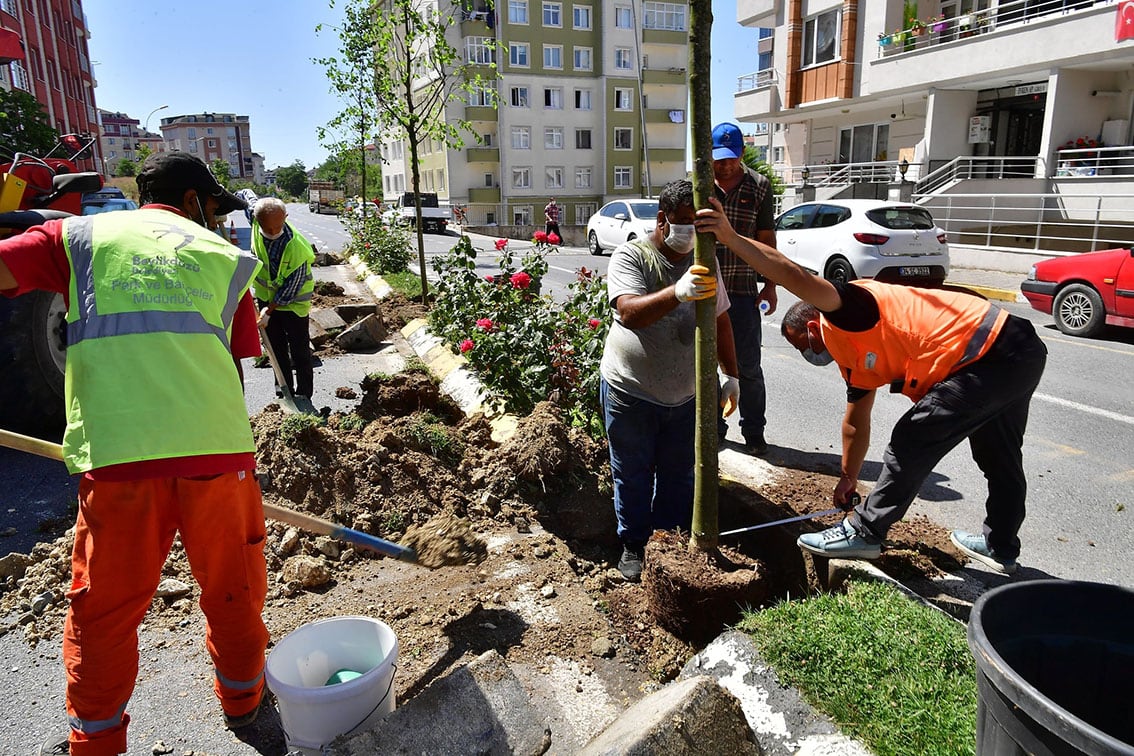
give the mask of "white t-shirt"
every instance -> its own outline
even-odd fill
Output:
[[[675,284],[693,263],[693,254],[686,255],[677,262],[671,262],[646,238],[626,242],[614,251],[608,269],[607,278],[608,298],[615,316],[605,342],[600,367],[602,377],[613,387],[630,395],[664,406],[679,406],[694,396],[696,383],[695,364],[695,302],[684,302],[649,326],[632,330],[622,325],[615,303],[618,296],[650,294]],[[717,316],[728,310],[730,303],[718,270],[717,275]]]

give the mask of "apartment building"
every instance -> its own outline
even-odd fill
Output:
[[[118,175],[119,164],[123,159],[137,163],[140,155],[139,151],[144,146],[152,153],[168,151],[160,134],[146,131],[139,120],[124,113],[98,109],[99,123],[99,152],[101,159],[98,169],[106,176]]]
[[[95,85],[87,44],[89,33],[80,0],[0,0],[0,87],[25,91],[42,104],[50,125],[62,134],[73,133],[94,138],[99,132],[94,93]],[[96,170],[100,168],[101,158],[96,146],[78,163],[81,169]]]
[[[481,0],[468,0],[463,7],[441,0],[443,12],[452,12],[457,21],[448,31],[449,42],[471,66],[497,65],[500,76],[491,85],[448,105],[444,118],[449,121],[464,119],[473,125],[462,149],[452,150],[437,142],[419,145],[422,188],[465,208],[469,224],[542,225],[544,207],[553,196],[562,209],[561,225],[582,225],[597,208],[612,198],[656,195],[665,183],[686,176],[687,110],[688,4],[682,3],[622,0],[501,0],[493,7]],[[384,190],[388,196],[410,188],[409,150],[399,136],[383,139]]]
[[[800,182],[805,167],[813,182],[827,182],[830,192],[855,182],[903,179],[915,183],[914,195],[952,191],[1003,191],[1003,180],[1016,180],[1017,190],[1041,193],[1067,190],[1068,180],[1078,181],[1076,193],[1124,191],[1134,173],[1131,122],[1134,105],[1134,39],[1125,38],[1118,12],[1127,4],[1104,0],[917,0],[866,0],[858,4],[831,0],[737,0],[737,21],[745,27],[772,29],[771,56],[752,60],[757,70],[739,77],[733,106],[738,121],[773,123],[772,157],[790,183]],[[1102,149],[1068,150],[1080,139],[1102,141]]]
[[[231,113],[204,113],[168,116],[161,119],[160,128],[163,140],[170,151],[183,151],[201,158],[207,165],[221,159],[230,165],[230,178],[253,181],[257,178],[256,161],[251,148],[250,125],[248,117]],[[262,160],[260,174],[262,178]]]

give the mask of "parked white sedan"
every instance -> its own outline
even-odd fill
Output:
[[[857,278],[874,278],[883,281],[935,285],[944,281],[949,271],[949,251],[945,232],[937,226],[929,212],[918,205],[877,200],[852,199],[804,203],[785,211],[776,221],[775,230],[777,248],[792,260],[832,281],[848,281]]]
[[[657,223],[658,203],[657,199],[627,199],[612,201],[603,206],[587,222],[587,240],[591,255],[601,255],[604,250],[610,250],[632,239],[648,236],[655,228]]]

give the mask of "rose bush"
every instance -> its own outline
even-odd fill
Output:
[[[370,270],[376,273],[399,273],[407,271],[413,248],[408,228],[397,224],[386,224],[377,213],[369,213],[364,217],[354,213],[344,213],[340,217],[350,237],[347,247],[344,251],[347,255],[356,254],[362,259]]]
[[[539,401],[549,400],[560,407],[573,424],[586,428],[592,435],[601,436],[603,427],[598,399],[598,372],[609,314],[603,278],[584,268],[578,271],[564,303],[536,293],[541,278],[546,274],[545,250],[535,249],[524,254],[518,270],[506,243],[497,242],[499,274],[484,276],[475,270],[477,251],[465,236],[447,253],[434,259],[433,266],[438,274],[436,302],[428,317],[432,331],[447,343],[457,345],[489,395],[489,399],[505,411],[527,415]]]

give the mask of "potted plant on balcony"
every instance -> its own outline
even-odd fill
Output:
[[[884,32],[879,33],[878,38],[879,45],[884,48],[888,48],[894,44],[892,33],[883,31]]]
[[[918,19],[912,19],[909,31],[913,37],[920,37],[926,34],[927,28],[926,23]]]
[[[942,15],[938,15],[929,18],[926,23],[932,32],[936,33],[940,33],[946,30],[947,26],[947,23]]]

